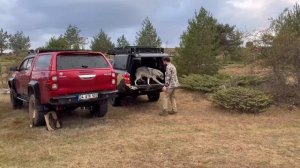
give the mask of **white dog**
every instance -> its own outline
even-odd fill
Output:
[[[141,79],[143,78],[141,77],[146,77],[147,79],[147,84],[150,85],[150,79],[152,79],[156,82],[161,85],[163,85],[159,80],[158,82],[157,77],[163,80],[164,79],[164,75],[160,70],[152,68],[146,67],[139,67],[138,69],[137,67],[136,76],[135,85],[137,85],[137,81]]]

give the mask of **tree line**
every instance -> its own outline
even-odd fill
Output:
[[[73,25],[69,25],[64,33],[57,37],[53,36],[46,42],[44,46],[38,47],[41,49],[75,49],[79,50],[84,49],[87,42],[87,38],[81,35],[81,30],[77,26]],[[11,35],[9,34],[1,28],[0,31],[0,50],[2,55],[4,50],[11,49],[13,53],[18,54],[23,51],[27,51],[30,47],[30,38],[24,35],[23,31],[19,31],[15,34]],[[90,45],[90,49],[96,51],[101,51],[106,53],[110,49],[117,47],[123,47],[131,45],[126,38],[124,34],[117,38],[117,43],[115,44],[112,42],[110,37],[105,33],[103,29],[100,29],[99,33],[94,36],[91,41]],[[136,40],[136,44],[134,45],[140,46],[144,46],[161,47],[161,40],[158,36],[156,30],[152,24],[148,17],[142,22],[142,29],[137,33]]]
[[[69,25],[65,33],[56,38],[57,37],[52,37],[46,44],[43,48],[52,49],[83,49],[86,44],[87,38],[81,36],[80,34],[81,30],[77,26]],[[126,38],[124,34],[117,38],[117,43],[115,44],[112,42],[110,37],[105,33],[103,29],[100,29],[99,33],[96,34],[92,39],[90,45],[90,49],[94,51],[101,51],[106,53],[109,50],[115,47],[123,47],[131,45]],[[156,30],[152,24],[148,17],[142,22],[142,29],[137,33],[136,42],[136,46],[142,46],[161,47],[161,41],[157,34]]]
[[[81,31],[77,26],[73,25],[69,25],[64,33],[57,37],[53,36],[45,44],[39,48],[52,49],[84,49],[87,43],[87,38],[82,36]],[[14,53],[18,53],[21,51],[29,50],[30,46],[30,41],[29,37],[24,35],[23,31],[18,32],[14,35],[8,35],[8,33],[1,28],[0,35],[0,45],[1,53],[7,49],[11,49]],[[136,40],[134,45],[141,46],[161,47],[162,41],[158,35],[156,30],[149,18],[147,16],[142,23],[142,27],[140,31],[136,35]],[[91,50],[107,52],[110,49],[116,47],[122,47],[130,45],[124,34],[117,38],[116,45],[112,42],[110,37],[105,33],[103,29],[100,29],[99,33],[98,33],[91,39],[90,44],[90,48]],[[234,52],[235,47],[228,43],[228,38],[231,42],[234,35],[235,38],[235,27],[227,24],[223,25],[218,25],[219,37],[220,38],[219,43],[223,45],[224,50],[228,50],[226,53],[231,54]],[[236,42],[238,46],[241,42]],[[203,13],[203,7],[202,9]]]
[[[219,23],[208,11],[203,8],[201,8],[198,13],[196,11],[194,18],[189,20],[187,29],[181,36],[180,46],[177,50],[178,55],[175,60],[177,64],[180,74],[197,73],[213,74],[217,72],[219,65],[217,60],[216,62],[216,56],[221,54],[230,59],[239,58],[240,56],[240,50],[242,42],[242,33],[236,29],[235,25],[223,24]],[[87,43],[87,38],[81,35],[81,31],[76,25],[69,25],[64,33],[57,37],[53,36],[44,45],[38,48],[51,49],[84,49]],[[136,33],[136,40],[134,45],[141,46],[161,47],[162,41],[158,35],[156,29],[148,17],[143,20],[141,30]],[[118,37],[116,45],[112,42],[110,37],[105,33],[103,29],[102,29],[90,40],[90,49],[96,51],[101,51],[106,53],[109,50],[115,47],[122,47],[130,45],[124,34]],[[15,53],[29,49],[30,45],[30,39],[23,34],[23,32],[17,32],[15,36],[6,37],[7,33],[3,31],[0,35],[1,45],[3,50],[8,49],[5,48],[7,39],[9,39],[9,48]],[[13,44],[18,44],[15,48]]]

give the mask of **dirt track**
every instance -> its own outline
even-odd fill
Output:
[[[173,116],[161,117],[157,115],[160,110],[160,103],[149,103],[144,96],[136,100],[127,100],[125,106],[116,108],[110,107],[108,115],[103,119],[91,118],[88,113],[80,110],[63,116],[63,129],[53,132],[48,132],[42,127],[33,129],[28,127],[26,110],[11,111],[8,105],[8,96],[0,98],[0,129],[0,167],[295,167],[300,164],[299,158],[300,154],[300,126],[300,110],[289,112],[282,108],[273,107],[266,112],[258,115],[228,113],[214,106],[200,94],[180,90],[177,95],[178,101],[179,114]]]

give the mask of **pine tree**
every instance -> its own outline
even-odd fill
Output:
[[[114,44],[111,41],[110,37],[108,37],[108,35],[101,29],[99,33],[95,36],[94,35],[92,42],[91,40],[91,44],[90,48],[94,51],[100,51],[106,53],[111,49],[114,48]]]
[[[79,49],[84,48],[85,43],[86,39],[85,38],[80,36],[80,34],[81,30],[77,27],[73,25],[69,25],[65,33],[64,32],[64,37],[66,40],[68,44],[68,49]]]
[[[9,37],[9,34],[1,28],[0,31],[0,55],[2,55],[4,50],[8,49],[9,45],[8,41]]]
[[[61,35],[57,38],[55,37],[51,37],[44,47],[42,48],[49,49],[68,49],[69,46],[68,43],[65,38]]]
[[[130,44],[125,37],[124,34],[118,38],[117,41],[117,47],[123,47],[131,45]]]
[[[217,20],[207,11],[202,7],[199,12],[200,13],[195,13],[195,18],[189,21],[189,24],[186,32],[183,33],[181,37],[180,48],[178,48],[178,55],[175,60],[178,67],[179,74],[199,73],[197,74],[215,74],[218,70],[219,65],[216,59],[218,52],[219,42],[218,37]]]
[[[142,30],[137,33],[136,42],[137,46],[145,46],[156,47],[160,47],[161,45],[161,40],[158,36],[156,30],[153,26],[151,22],[148,17],[143,21],[142,26]]]
[[[10,36],[9,41],[9,48],[16,54],[20,54],[22,52],[27,51],[30,47],[30,38],[25,36],[22,31],[17,31],[16,33]]]
[[[219,48],[220,54],[224,54],[225,57],[228,61],[228,59],[233,60],[237,60],[237,61],[241,59],[240,50],[241,50],[242,38],[242,34],[240,31],[236,30],[235,26],[231,26],[228,24],[222,25],[224,24],[219,24],[218,26],[218,30]]]
[[[300,27],[300,6],[297,2],[292,9],[287,9],[282,12],[277,19],[273,20],[272,24],[271,24],[269,33],[262,37],[262,41],[263,41],[267,44],[264,48],[266,57],[266,64],[272,67],[275,76],[280,83],[285,84],[286,80],[285,76],[289,73],[295,73],[298,83],[298,87],[300,87]]]

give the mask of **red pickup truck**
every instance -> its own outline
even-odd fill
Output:
[[[35,126],[42,125],[44,124],[44,114],[50,110],[61,111],[71,111],[78,107],[83,107],[90,110],[90,112],[93,116],[102,117],[107,113],[108,107],[108,99],[113,98],[117,94],[116,87],[116,75],[110,63],[102,53],[89,51],[75,51],[41,50],[36,53],[28,55],[22,62],[19,67],[14,67],[10,69],[16,73],[9,79],[8,83],[10,90],[11,103],[13,109],[21,108],[24,102],[28,102],[30,122]]]

